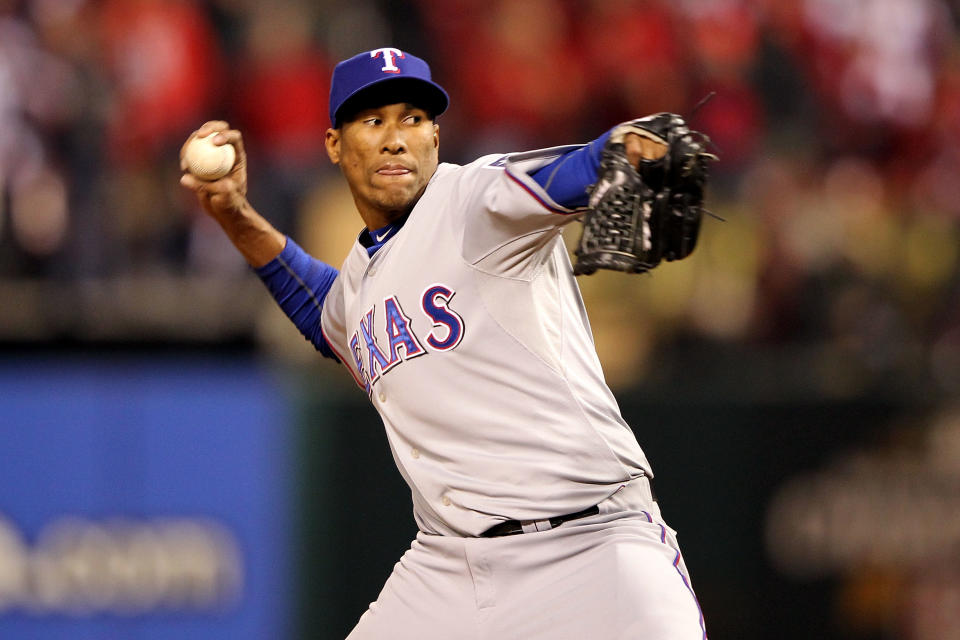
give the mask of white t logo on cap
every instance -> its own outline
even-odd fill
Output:
[[[385,63],[381,70],[390,73],[399,73],[400,69],[395,64],[395,59],[405,57],[403,52],[395,48],[382,48],[370,51],[371,58],[378,58],[382,54]]]

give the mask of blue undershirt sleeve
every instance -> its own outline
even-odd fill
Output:
[[[539,184],[556,203],[571,209],[585,207],[589,200],[586,190],[588,186],[596,182],[600,165],[601,152],[611,133],[612,129],[585,146],[567,153],[532,173],[531,177]]]
[[[288,237],[283,251],[269,263],[255,270],[283,311],[293,322],[301,333],[323,356],[338,360],[323,336],[321,329],[321,317],[323,302],[338,274],[337,269],[312,257]]]

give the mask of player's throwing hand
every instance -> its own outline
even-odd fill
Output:
[[[237,213],[246,205],[247,179],[246,170],[246,157],[240,132],[229,128],[229,124],[224,121],[208,121],[190,136],[180,149],[180,168],[184,173],[180,180],[181,184],[195,192],[201,205],[206,212],[219,221],[225,216]],[[205,180],[192,174],[189,170],[189,164],[186,155],[188,147],[195,139],[206,137],[214,133],[212,141],[215,146],[233,145],[236,154],[236,158],[232,168],[225,176],[215,180]]]
[[[180,150],[180,167],[183,172],[180,182],[183,186],[195,192],[202,209],[219,223],[247,261],[255,268],[272,261],[284,248],[287,238],[255,211],[247,199],[247,162],[241,132],[231,129],[226,121],[208,121],[190,136]],[[188,147],[194,139],[205,137],[215,133],[211,140],[215,146],[233,145],[235,152],[235,161],[227,174],[217,180],[204,180],[190,173],[186,155]]]

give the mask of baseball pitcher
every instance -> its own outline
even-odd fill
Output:
[[[411,490],[418,535],[350,636],[350,640],[481,638],[539,640],[598,638],[694,640],[707,638],[704,623],[674,532],[664,521],[651,491],[652,469],[605,383],[574,274],[609,268],[635,273],[690,254],[696,242],[708,160],[701,137],[674,114],[659,114],[616,126],[589,144],[482,157],[464,166],[438,162],[439,117],[449,100],[423,60],[394,48],[381,48],[344,60],[333,71],[326,150],[347,181],[364,227],[339,270],[312,258],[258,214],[246,199],[246,159],[240,133],[223,122],[206,122],[191,138],[215,133],[214,144],[235,146],[236,162],[226,177],[205,181],[185,171],[181,181],[218,222],[304,336],[325,356],[339,361],[381,414],[394,460]],[[576,219],[585,222],[574,268],[561,238],[561,228]]]

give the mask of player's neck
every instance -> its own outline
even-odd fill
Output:
[[[380,211],[364,213],[361,209],[360,214],[366,228],[370,231],[375,231],[404,218],[413,209],[412,204],[409,208],[402,210],[392,210],[384,212]]]
[[[377,206],[373,203],[355,197],[354,201],[361,218],[369,231],[374,231],[380,229],[405,217],[414,209],[422,194],[422,190],[413,200],[402,207],[393,208]]]

